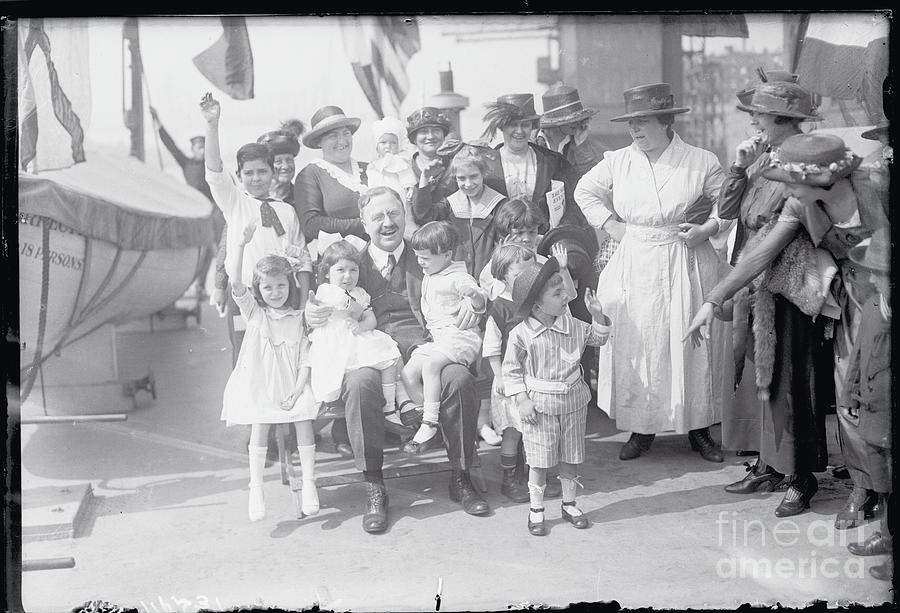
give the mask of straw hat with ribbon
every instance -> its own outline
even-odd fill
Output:
[[[542,96],[543,112],[540,122],[541,127],[556,127],[589,118],[599,112],[595,109],[583,107],[577,88],[558,83],[549,89]]]
[[[761,83],[757,86],[749,103],[742,103],[737,105],[736,109],[750,113],[755,112],[759,113],[803,119],[803,120],[822,121],[813,104],[811,95],[806,89],[795,83],[784,81]]]
[[[756,73],[761,83],[776,82],[788,82],[797,83],[799,78],[798,74],[789,72],[784,70],[771,70],[767,71],[761,66],[756,68]],[[749,86],[744,89],[735,93],[740,103],[746,105],[750,104],[752,97],[756,90],[755,86]]]
[[[320,108],[312,117],[310,122],[311,126],[311,130],[302,136],[304,146],[314,149],[320,148],[319,144],[322,137],[328,132],[335,129],[345,127],[349,128],[351,134],[355,133],[360,126],[361,122],[360,118],[346,116],[340,107],[331,105]]]
[[[666,83],[657,83],[637,86],[626,90],[623,94],[625,102],[626,113],[609,120],[613,122],[623,122],[633,118],[653,116],[668,114],[677,114],[690,112],[690,107],[676,107],[670,84]]]

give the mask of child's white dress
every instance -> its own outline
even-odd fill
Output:
[[[311,388],[317,402],[330,402],[337,399],[340,393],[345,371],[368,367],[381,370],[400,357],[400,352],[396,343],[390,336],[378,330],[371,330],[354,335],[347,326],[348,319],[358,319],[360,313],[370,307],[370,296],[361,287],[355,287],[348,292],[330,283],[323,283],[317,288],[316,297],[319,302],[333,307],[334,311],[325,325],[312,331],[310,337]]]
[[[241,297],[233,296],[247,325],[238,359],[225,387],[221,417],[227,424],[284,423],[316,419],[317,408],[309,385],[290,411],[281,410],[280,404],[294,389],[300,367],[306,363],[306,340],[301,310],[279,311],[259,306],[249,287]]]

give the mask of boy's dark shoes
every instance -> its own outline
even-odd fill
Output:
[[[501,493],[513,502],[520,503],[527,502],[530,498],[528,489],[526,484],[516,479],[516,469],[514,468],[501,468],[502,472]]]
[[[528,522],[528,529],[530,533],[535,536],[542,536],[546,535],[546,523],[544,519],[539,522],[532,522],[531,518],[529,513]],[[535,513],[543,513],[545,508],[541,507],[542,508],[530,508],[530,512]]]
[[[469,514],[478,516],[482,515],[486,515],[490,513],[490,508],[488,504],[475,489],[472,485],[468,471],[458,470],[452,470],[449,486],[449,496],[451,501],[460,503],[465,511]]]
[[[590,525],[588,517],[584,514],[576,516],[569,514],[566,508],[568,506],[576,507],[576,502],[563,502],[561,506],[561,513],[564,520],[572,524],[575,528],[582,529],[587,529]]]
[[[362,521],[364,531],[371,533],[379,533],[384,531],[387,527],[388,513],[388,495],[384,484],[380,483],[376,483],[366,482],[367,492],[367,499],[366,512],[363,517]]]

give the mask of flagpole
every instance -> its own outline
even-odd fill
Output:
[[[154,140],[156,147],[158,161],[160,170],[164,170],[158,131],[158,125],[156,119],[152,118],[154,129],[153,131],[154,135]],[[145,72],[143,69],[143,65],[141,63],[141,75],[144,88],[146,89],[147,95],[148,106],[152,108],[153,106],[149,86]],[[142,114],[144,109],[139,109]]]

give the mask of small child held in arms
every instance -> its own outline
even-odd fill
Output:
[[[584,302],[593,319],[591,324],[576,319],[566,312],[568,303],[575,295],[561,272],[567,263],[552,257],[541,266],[534,263],[520,272],[513,283],[512,298],[523,321],[511,329],[502,365],[502,378],[505,395],[515,399],[522,425],[522,436],[530,471],[528,484],[531,506],[528,521],[529,532],[536,536],[546,535],[543,502],[547,470],[558,464],[562,493],[562,517],[577,528],[587,528],[590,522],[576,504],[577,466],[583,461],[585,428],[590,391],[581,374],[580,360],[586,345],[599,346],[605,344],[609,336],[610,323],[592,290],[587,289]]]
[[[367,166],[368,187],[388,186],[402,196],[406,220],[405,238],[409,239],[418,227],[411,213],[411,204],[417,179],[408,161],[400,156],[400,143],[407,139],[404,124],[396,117],[385,117],[374,122],[372,128],[376,148],[375,159]]]
[[[256,220],[250,220],[244,227],[242,237],[229,254],[233,298],[239,307],[247,328],[237,361],[225,387],[221,417],[227,425],[242,424],[252,426],[248,452],[250,473],[248,515],[250,521],[258,521],[266,515],[263,485],[267,437],[271,424],[294,423],[302,472],[302,513],[313,516],[320,509],[314,477],[315,449],[313,422],[318,412],[309,384],[310,370],[306,357],[306,342],[302,311],[290,307],[297,289],[292,280],[291,263],[281,255],[262,256],[255,264],[249,289],[241,280],[245,249],[258,230]]]
[[[319,303],[330,306],[334,309],[325,326],[313,330],[310,335],[311,386],[317,402],[332,402],[338,398],[342,387],[345,372],[364,367],[374,368],[381,371],[385,416],[399,426],[404,427],[395,411],[397,368],[400,352],[396,343],[390,336],[376,329],[376,319],[370,304],[370,295],[358,285],[361,252],[345,240],[340,240],[325,248],[319,263],[320,283],[314,296]]]
[[[420,396],[424,399],[422,424],[412,439],[404,445],[403,450],[408,453],[417,454],[424,451],[424,445],[436,435],[438,428],[441,390],[440,375],[445,366],[456,362],[470,368],[478,357],[482,340],[481,329],[476,325],[466,329],[457,328],[457,316],[463,302],[468,302],[475,314],[484,314],[487,304],[487,295],[466,270],[465,263],[453,260],[453,254],[460,241],[452,223],[445,221],[434,221],[424,225],[413,235],[411,246],[423,271],[421,308],[426,327],[434,340],[415,349],[403,369],[403,379],[410,396]]]

